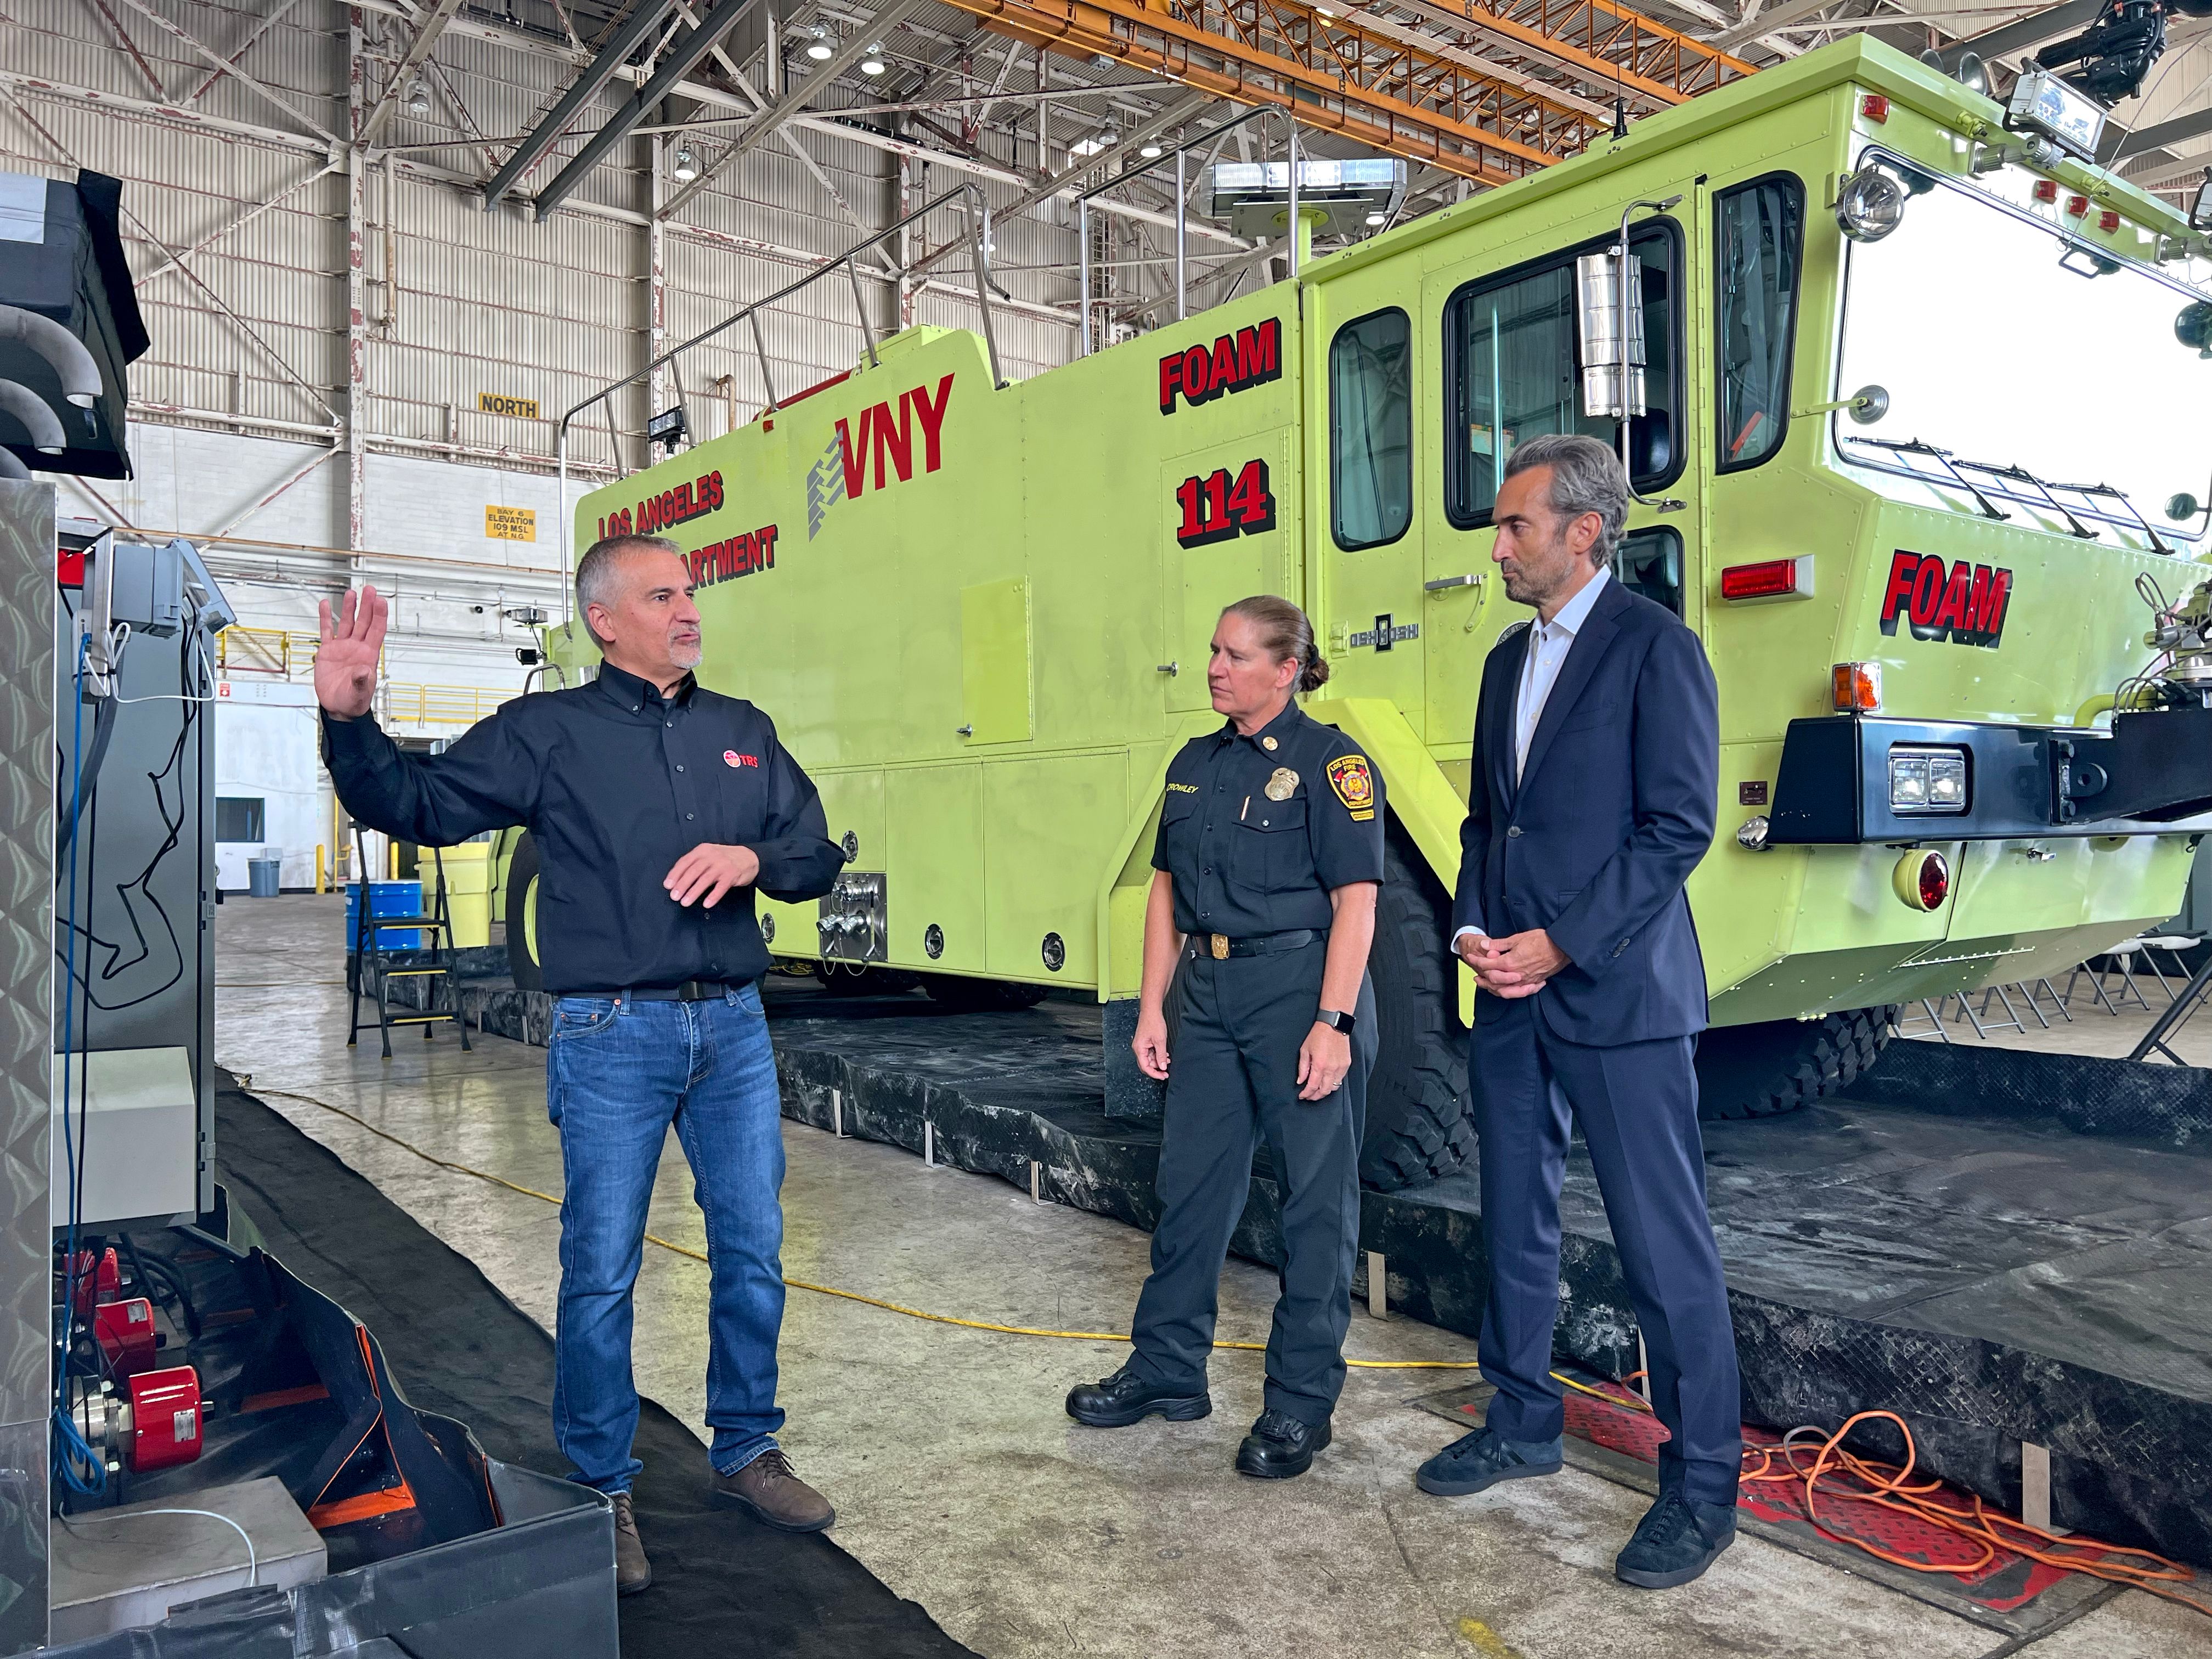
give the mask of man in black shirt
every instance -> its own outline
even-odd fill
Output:
[[[814,787],[757,708],[697,686],[701,625],[688,567],[674,544],[656,537],[617,537],[593,544],[577,568],[579,609],[605,659],[595,682],[510,702],[435,757],[403,753],[369,716],[389,607],[372,586],[346,595],[335,618],[325,601],[315,676],[328,763],[338,797],[358,820],[387,834],[437,847],[517,823],[529,826],[540,850],[536,930],[546,988],[556,999],[547,1064],[549,1114],[561,1133],[565,1176],[554,1409],[556,1433],[580,1480],[609,1494],[617,1507],[618,1588],[630,1594],[652,1582],[630,1507],[638,1398],[631,1376],[632,1294],[659,1154],[672,1123],[689,1159],[706,1226],[711,1277],[708,1412],[714,1499],[790,1532],[826,1529],[836,1518],[828,1502],[799,1480],[776,1443],[776,1345],[782,1311],[780,1098],[757,983],[770,960],[754,913],[754,890],[793,902],[826,894],[842,863]]]

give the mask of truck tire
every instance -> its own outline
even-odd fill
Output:
[[[526,832],[518,841],[511,859],[506,892],[505,931],[510,975],[518,990],[541,991],[544,988],[542,968],[536,953],[535,903],[539,869],[539,854],[533,836]]]
[[[921,986],[931,1000],[952,1011],[963,1012],[1009,1012],[1030,1008],[1040,1004],[1048,994],[1048,987],[944,974],[925,974],[919,975]]]
[[[1778,1020],[1708,1030],[1698,1039],[1696,1058],[1701,1118],[1724,1121],[1791,1113],[1849,1086],[1872,1064],[1889,1042],[1897,1007],[1890,1005],[1828,1014],[1816,1020]]]
[[[1468,1031],[1458,1018],[1455,975],[1449,954],[1449,899],[1428,867],[1393,823],[1385,836],[1384,875],[1377,896],[1375,937],[1369,963],[1376,1003],[1378,1054],[1369,1085],[1360,1172],[1364,1186],[1389,1192],[1442,1177],[1461,1168],[1474,1152],[1475,1134],[1468,1110]]]

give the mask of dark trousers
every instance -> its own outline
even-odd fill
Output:
[[[1723,1272],[1706,1208],[1691,1037],[1589,1048],[1553,1034],[1535,1010],[1537,997],[1505,1002],[1498,1016],[1476,1024],[1470,1066],[1478,1115],[1483,1226],[1490,1267],[1488,1298],[1479,1344],[1483,1376],[1498,1389],[1486,1422],[1505,1438],[1545,1441],[1563,1432],[1562,1389],[1549,1373],[1559,1292],[1559,1195],[1572,1114],[1581,1125],[1648,1356],[1653,1406],[1672,1437],[1660,1448],[1660,1483],[1702,1502],[1734,1504],[1741,1464],[1741,1402],[1737,1364]]]
[[[1266,1405],[1317,1427],[1328,1423],[1346,1376],[1340,1349],[1346,1329],[1359,1220],[1358,1164],[1367,1083],[1376,1054],[1374,996],[1364,979],[1356,1014],[1351,1070],[1336,1092],[1317,1102],[1298,1100],[1297,1056],[1317,1012],[1326,945],[1319,942],[1297,951],[1223,961],[1186,959],[1179,972],[1180,1023],[1174,1030],[1156,1193],[1163,1210],[1152,1242],[1152,1268],[1134,1313],[1133,1370],[1157,1384],[1202,1390],[1217,1319],[1218,1279],[1230,1240],[1245,1206],[1256,1142],[1264,1136],[1281,1200],[1280,1291],[1267,1351]]]

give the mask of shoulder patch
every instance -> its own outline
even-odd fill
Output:
[[[1332,788],[1355,821],[1371,820],[1376,811],[1373,781],[1365,756],[1353,753],[1328,761],[1326,770]]]
[[[1502,646],[1517,632],[1531,627],[1531,618],[1522,618],[1509,623],[1501,631],[1496,642]]]

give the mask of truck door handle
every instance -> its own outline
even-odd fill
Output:
[[[1176,660],[1156,665],[1156,672],[1171,677],[1176,677],[1179,672],[1179,664]]]
[[[1484,579],[1480,574],[1469,574],[1426,581],[1424,585],[1425,592],[1432,593],[1459,587],[1480,587]]]

